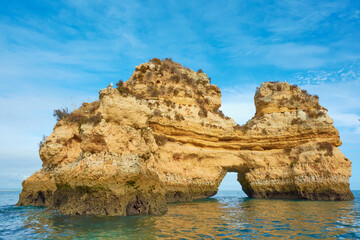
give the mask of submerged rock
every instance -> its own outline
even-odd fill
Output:
[[[341,144],[339,134],[325,108],[319,105],[318,96],[312,96],[298,87],[284,82],[265,82],[257,90],[255,95],[256,115],[241,127],[220,111],[221,93],[218,87],[212,84],[205,73],[192,71],[170,60],[154,59],[137,67],[128,81],[119,83],[117,88],[100,89],[99,101],[85,104],[59,121],[51,134],[40,149],[40,156],[43,162],[43,168],[24,181],[18,205],[46,206],[66,214],[125,215],[148,214],[160,214],[167,211],[166,202],[187,201],[214,196],[226,172],[237,172],[239,182],[247,196],[255,198],[305,199],[314,200],[352,200],[354,197],[349,188],[349,178],[351,174],[351,163],[338,148]]]

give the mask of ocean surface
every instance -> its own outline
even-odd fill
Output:
[[[91,216],[64,216],[53,211],[49,211],[41,207],[18,207],[14,206],[18,199],[19,191],[0,191],[0,239],[149,239],[309,239],[316,238],[339,239],[360,239],[360,191],[353,191],[356,198],[354,201],[338,202],[285,200],[270,200],[248,199],[242,191],[221,191],[214,197],[189,203],[168,204],[168,213],[160,216],[101,217]]]

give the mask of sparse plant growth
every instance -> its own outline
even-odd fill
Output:
[[[168,142],[168,138],[164,135],[154,135],[155,140],[157,145],[159,146],[163,146],[164,145]]]
[[[164,102],[167,107],[170,107],[172,104],[173,103],[169,100],[165,100]]]
[[[333,156],[333,145],[332,147],[331,143],[327,142],[322,142],[320,143],[319,144],[319,149],[321,150],[325,150],[328,152],[324,155],[327,156]]]
[[[217,110],[215,113],[219,115],[221,118],[225,118],[225,117],[224,113],[220,110]]]
[[[87,122],[90,122],[95,124],[96,125],[100,123],[102,118],[102,117],[101,113],[97,113],[96,115],[90,116],[87,120]]]
[[[174,87],[173,86],[169,86],[167,90],[168,93],[173,93],[174,89]]]
[[[283,97],[279,102],[280,106],[284,106],[288,103],[288,99]]]
[[[134,80],[138,80],[140,83],[141,81],[142,80],[144,75],[143,74],[142,72],[139,73],[134,75],[133,78]]]
[[[164,86],[160,86],[159,94],[161,95],[165,95],[165,87]]]
[[[301,99],[299,95],[292,95],[290,99],[290,103],[291,105],[295,105],[297,103],[301,101]]]
[[[208,113],[206,109],[202,106],[200,106],[200,109],[198,113],[198,116],[203,117],[205,117],[205,119],[208,115]]]
[[[309,97],[313,96],[307,92],[308,91],[304,89],[300,91],[302,92],[302,93],[308,97]]]
[[[213,112],[221,117],[221,118],[229,120],[227,119],[231,119],[229,117],[225,116],[225,115],[222,111],[217,108],[215,108],[214,107]]]
[[[197,73],[198,72],[199,73],[203,73],[203,70],[202,69],[198,69]]]
[[[116,84],[117,88],[123,87],[124,82],[122,81],[124,80],[119,80],[118,84],[117,82]]]
[[[293,168],[297,162],[291,162],[290,165],[291,168]]]
[[[170,80],[174,81],[175,83],[179,83],[180,81],[180,77],[178,75],[174,75],[172,76],[171,76]]]
[[[126,95],[130,93],[130,90],[126,87],[124,87],[124,82],[121,80],[120,79],[118,83],[116,83],[117,88],[116,86],[116,88],[121,95]]]
[[[240,125],[240,130],[244,132],[244,133],[250,130],[251,128],[250,123],[249,125],[249,120],[247,123],[241,126]]]
[[[158,97],[159,96],[159,92],[155,87],[151,92],[151,97]]]
[[[171,58],[166,58],[161,61],[161,66],[160,71],[165,71],[167,70],[173,73],[177,73],[177,68],[183,67],[182,66],[182,65],[178,63],[174,62],[173,62]]]
[[[140,69],[138,70],[142,73],[146,73],[147,69],[148,68],[144,65],[141,65]]]
[[[78,123],[79,127],[80,128],[82,124],[87,123],[92,123],[95,125],[99,124],[101,122],[102,118],[101,112],[94,115],[87,115],[82,112],[78,110],[69,114],[69,116],[65,119],[70,122]]]
[[[174,96],[177,96],[179,93],[180,92],[179,89],[175,89],[174,92]]]
[[[39,144],[38,142],[39,150],[39,152],[41,148],[42,148],[46,141],[47,137],[48,136],[44,135],[42,136],[42,140],[40,140]]]
[[[186,91],[185,93],[185,97],[187,97],[191,98],[192,96],[192,92],[190,91]]]
[[[269,89],[273,91],[277,91],[281,90],[281,83],[278,81],[272,81],[268,83],[272,83],[268,85],[267,85]]]
[[[98,101],[94,101],[96,102],[88,103],[84,103],[81,105],[89,111],[87,112],[93,113],[99,108],[100,104],[100,102]]]
[[[57,121],[59,121],[64,118],[68,116],[69,116],[70,112],[69,114],[68,108],[60,108],[62,109],[58,109],[54,110],[53,116],[56,117]]]
[[[317,112],[315,111],[311,111],[310,110],[306,111],[306,112],[309,118],[316,118],[317,116]]]
[[[175,115],[175,119],[178,121],[182,121],[186,119],[180,114],[176,112]]]
[[[217,94],[221,94],[221,92],[219,88],[215,85],[209,85],[207,88],[208,91],[212,91],[211,90],[216,92]]]
[[[170,70],[171,73],[173,74],[180,75],[180,73],[178,69],[175,65],[171,65]]]
[[[235,130],[241,130],[241,126],[238,124],[237,123],[234,127]]]
[[[196,101],[197,105],[200,107],[204,107],[204,100],[201,98],[197,98]]]
[[[165,71],[169,72],[173,75],[171,77],[170,75],[170,80],[179,84],[182,79],[188,84],[192,86],[196,85],[195,84],[195,81],[185,73],[183,73],[178,69],[183,68],[189,69],[176,62],[173,62],[171,58],[166,58],[161,61],[161,65],[160,70],[161,73]]]
[[[187,75],[183,74],[182,77],[184,78],[186,83],[192,86],[195,86],[195,82],[194,79],[191,78]]]
[[[151,97],[158,97],[160,93],[159,92],[159,91],[156,87],[152,86],[148,86],[147,90],[150,94]]]
[[[161,111],[159,109],[155,109],[153,113],[155,117],[156,116],[161,116]]]
[[[288,146],[284,148],[284,152],[288,154],[291,152],[292,148]]]
[[[83,103],[81,108],[79,108],[83,110],[77,110],[73,112],[69,113],[68,108],[65,108],[54,110],[53,116],[56,117],[57,121],[61,121],[59,120],[64,119],[67,121],[71,122],[75,122],[79,124],[79,126],[82,124],[86,122],[90,122],[96,124],[100,123],[100,122],[102,118],[101,113],[94,114],[94,112],[98,109],[100,104],[99,101],[95,101],[97,102],[89,103]],[[83,113],[85,112],[89,113],[87,114]]]
[[[308,117],[314,119],[314,118],[318,118],[326,115],[326,113],[317,108],[317,111],[313,110],[310,110],[308,109],[304,111],[307,113]]]
[[[220,128],[216,125],[212,124],[207,124],[204,126],[211,128]],[[224,138],[223,137],[223,139],[224,139]]]
[[[134,98],[140,99],[144,99],[144,95],[140,93],[141,94],[136,94],[132,95],[136,97]]]
[[[290,90],[296,89],[298,87],[295,83],[294,85],[290,85]]]
[[[71,113],[70,113],[67,119],[67,120],[71,122],[75,122],[79,123],[79,125],[83,124],[85,122],[85,118],[86,118],[84,114],[79,111],[75,111]]]
[[[318,111],[317,113],[317,117],[321,117],[326,115],[327,114],[323,111]]]
[[[305,90],[304,89],[299,92],[300,90],[297,85],[290,85],[290,90],[297,90],[292,92],[291,97],[288,99],[284,97],[278,101],[280,107],[281,106],[287,106],[287,107],[299,109],[300,107],[303,108],[309,108],[322,109],[318,101],[319,97],[315,94],[314,96],[310,94]],[[269,88],[270,89],[274,91],[279,91],[278,92],[283,90],[283,86],[281,83],[277,82],[273,82],[274,84],[268,86]]]
[[[167,107],[170,107],[175,108],[175,103],[169,100],[165,100],[164,102]]]
[[[159,65],[161,64],[161,60],[158,58],[152,58],[154,59],[150,59],[149,62]]]
[[[300,125],[305,123],[306,122],[298,118],[294,118],[293,120],[292,118],[291,125]]]
[[[145,78],[148,79],[152,76],[152,72],[150,71],[145,74]]]

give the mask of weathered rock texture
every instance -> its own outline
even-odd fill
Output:
[[[351,174],[351,162],[338,150],[341,142],[326,109],[319,105],[318,98],[292,84],[275,82],[265,82],[257,90],[255,95],[256,115],[243,126],[237,125],[234,120],[224,116],[218,109],[221,105],[221,93],[218,87],[212,84],[205,73],[192,71],[170,60],[154,59],[137,67],[129,80],[115,88],[100,89],[99,102],[85,103],[78,109],[58,122],[40,150],[43,168],[24,181],[18,205],[46,206],[66,214],[90,214],[113,215],[156,214],[166,213],[166,202],[189,201],[214,195],[227,172],[238,172],[238,181],[247,195],[254,198],[306,199],[313,200],[350,200],[354,198],[349,188],[349,178]]]

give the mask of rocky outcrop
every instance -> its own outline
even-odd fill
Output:
[[[351,174],[351,162],[338,150],[341,142],[326,109],[319,105],[318,97],[312,96],[297,86],[278,82],[265,82],[257,90],[255,95],[256,115],[241,127],[218,110],[221,105],[221,93],[218,87],[210,84],[210,80],[205,73],[192,71],[168,59],[162,60],[154,59],[137,67],[128,81],[118,83],[116,88],[108,88],[100,90],[99,102],[84,103],[81,107],[59,121],[40,150],[43,168],[24,181],[18,205],[46,206],[66,214],[90,214],[113,215],[156,214],[166,213],[166,202],[189,201],[214,195],[227,172],[237,172],[239,181],[244,191],[249,197],[264,198],[326,200],[350,200],[354,198],[349,188],[349,178]]]

